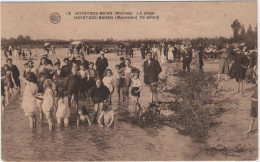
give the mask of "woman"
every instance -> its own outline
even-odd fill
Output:
[[[102,84],[102,83],[101,79],[97,78],[96,81],[96,86],[91,89],[90,91],[90,95],[91,99],[93,102],[95,106],[95,110],[94,114],[93,123],[96,123],[97,122],[97,118],[98,110],[102,110],[103,108],[103,102],[107,99],[109,98],[110,94],[110,92],[108,88]]]
[[[227,76],[229,73],[229,65],[230,55],[226,48],[224,49],[224,53],[222,53],[220,59],[219,70],[217,82],[219,82],[221,74],[224,74],[225,76],[225,80],[229,79],[227,77]]]
[[[164,43],[161,43],[160,56],[160,61],[162,64],[166,63],[166,59],[167,51]]]
[[[235,55],[235,60],[230,70],[230,76],[231,78],[235,78],[238,83],[238,93],[240,93],[240,82],[241,84],[241,90],[242,88],[241,92],[243,96],[243,80],[245,80],[247,67],[249,65],[249,61],[247,57],[243,54],[245,53],[239,50],[235,50],[237,51]]]
[[[173,53],[174,49],[169,43],[168,48],[168,61],[171,62],[175,59],[174,58]]]

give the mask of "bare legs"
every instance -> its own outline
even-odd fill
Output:
[[[30,128],[36,127],[36,116],[34,115],[29,115],[28,118],[29,120]]]
[[[246,134],[252,132],[255,121],[256,118],[255,117],[251,117],[251,119],[250,123],[251,121],[248,131],[244,132],[244,134]]]

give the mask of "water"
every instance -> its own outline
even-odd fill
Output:
[[[37,116],[37,127],[34,131],[30,129],[28,120],[20,107],[21,101],[21,96],[11,105],[8,105],[7,109],[2,119],[2,158],[5,160],[73,160],[187,160],[191,158],[194,153],[198,150],[198,146],[194,143],[190,137],[183,136],[178,134],[177,130],[169,127],[158,125],[153,125],[142,127],[136,121],[133,125],[133,114],[130,108],[132,104],[123,104],[119,106],[113,103],[113,108],[115,112],[115,122],[113,127],[111,128],[106,127],[102,128],[95,124],[90,126],[84,125],[76,126],[75,119],[75,115],[72,115],[70,126],[67,128],[57,128],[53,131],[49,131],[45,120],[43,123],[39,122],[39,116]],[[91,112],[93,112],[93,105],[89,104],[87,108]]]
[[[56,128],[52,131],[49,131],[47,122],[40,123],[37,115],[37,128],[32,131],[29,127],[29,121],[24,115],[21,106],[22,93],[11,100],[11,104],[7,106],[5,114],[2,117],[2,158],[5,160],[43,160],[47,161],[54,160],[74,161],[85,160],[192,160],[194,155],[199,149],[199,145],[193,141],[191,137],[179,135],[176,129],[160,125],[149,125],[143,126],[136,120],[132,117],[134,113],[132,98],[128,103],[116,104],[116,96],[112,97],[113,102],[112,107],[115,113],[115,120],[114,125],[111,129],[106,127],[102,128],[95,124],[90,126],[84,125],[76,126],[75,115],[71,115],[71,122],[69,128]],[[140,101],[142,106],[148,102],[149,95],[147,86],[142,89]],[[86,101],[79,104],[85,104],[93,117],[93,104]],[[106,56],[109,60],[109,65],[113,67],[118,61],[112,56]],[[133,58],[136,67],[141,68],[140,58]],[[96,58],[96,56],[90,56],[89,60],[93,61],[91,57]],[[24,63],[15,63],[18,65]],[[71,114],[75,114],[74,110]]]

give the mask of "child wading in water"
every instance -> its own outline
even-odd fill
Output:
[[[57,120],[57,126],[60,127],[62,122],[62,118],[63,120],[65,128],[66,127],[68,127],[69,123],[70,112],[69,105],[69,100],[67,94],[66,90],[65,92],[61,87],[59,90],[58,107],[56,114]]]
[[[24,91],[22,103],[22,109],[24,110],[25,114],[25,116],[27,116],[29,120],[30,126],[30,128],[32,128],[36,126],[36,119],[37,105],[35,95],[37,94],[38,88],[36,84],[37,80],[36,76],[34,73],[30,72],[29,71],[26,75],[26,79],[22,77],[21,78],[26,84]]]
[[[52,81],[50,79],[46,79],[44,82],[44,86],[43,86],[45,91],[44,93],[42,106],[42,110],[47,120],[49,125],[49,129],[52,130],[53,128],[52,115],[54,103],[54,94],[52,90]]]
[[[108,127],[109,127],[113,124],[114,120],[114,114],[112,109],[111,108],[111,101],[109,100],[105,100],[103,104],[103,110],[102,108],[101,113],[99,117],[98,122],[100,127],[103,127],[102,120],[101,122],[102,118],[104,121],[104,125]]]
[[[85,106],[81,106],[78,110],[78,112],[77,125],[81,124],[80,123],[80,122],[84,124],[86,123],[86,120],[90,126],[91,124],[90,117],[88,112],[87,111],[86,107]]]
[[[133,76],[130,88],[130,93],[131,91],[132,96],[134,96],[134,107],[136,112],[140,112],[141,108],[140,103],[139,105],[140,92],[142,88],[142,84],[140,78],[139,80],[140,71],[136,70],[133,72]]]
[[[75,67],[72,67],[72,74],[69,75],[67,79],[66,86],[65,86],[68,91],[69,103],[69,107],[71,107],[71,104],[74,99],[76,104],[76,110],[78,107],[78,94],[80,86],[81,80],[79,75],[77,75],[77,67],[73,66]]]
[[[110,93],[110,94],[109,98],[111,102],[111,98],[114,91],[114,78],[112,76],[112,71],[109,69],[107,69],[105,73],[105,77],[103,78],[103,82],[105,86],[109,89]]]
[[[14,97],[13,88],[17,88],[16,82],[15,82],[12,71],[8,64],[6,64],[3,66],[4,70],[2,75],[6,76],[4,78],[5,85],[6,99],[6,104],[9,104],[9,93],[12,97],[13,95]]]
[[[96,82],[95,84],[95,78],[97,77],[97,73],[95,69],[94,68],[94,64],[95,63],[91,62],[90,61],[89,68],[87,71],[88,89],[89,90],[94,87],[95,87]]]
[[[96,79],[96,86],[91,89],[90,91],[90,95],[91,99],[93,102],[95,106],[95,110],[94,114],[93,123],[96,123],[97,121],[97,114],[99,109],[102,110],[103,108],[103,102],[107,99],[109,98],[110,92],[108,88],[106,86],[102,85],[102,83],[100,79],[98,79],[100,78]]]
[[[82,96],[85,98],[86,98],[86,94],[87,86],[86,88],[87,82],[87,74],[88,74],[84,67],[84,64],[82,64],[81,63],[80,68],[79,74],[81,78],[81,87],[80,91]]]

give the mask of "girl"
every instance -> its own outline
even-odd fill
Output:
[[[93,123],[96,123],[98,110],[103,108],[103,104],[104,100],[109,98],[110,92],[108,88],[106,86],[102,85],[101,79],[97,78],[96,81],[96,86],[91,89],[90,91],[90,95],[91,99],[93,102],[95,106],[95,111],[93,121]]]
[[[103,125],[101,121],[103,118],[104,120],[104,126],[105,124],[108,128],[109,127],[113,124],[114,120],[114,114],[112,109],[111,108],[111,102],[109,100],[105,100],[103,106],[103,108],[99,117],[98,122],[100,127],[103,127]]]
[[[140,73],[139,71],[135,71],[134,73],[133,71],[133,75],[132,82],[130,88],[130,90],[133,97],[134,95],[134,107],[136,112],[140,112],[141,108],[140,103],[139,105],[140,92],[142,88],[142,84],[140,79],[139,78]]]
[[[131,76],[133,68],[131,65],[131,62],[129,58],[128,57],[125,61],[125,65],[126,65],[123,69],[122,71],[123,75],[123,79],[124,77],[123,82],[123,102],[125,102],[129,94],[129,90],[131,81]]]
[[[105,73],[105,77],[103,78],[103,82],[105,86],[109,89],[110,93],[110,97],[109,98],[111,102],[111,97],[113,93],[114,89],[114,80],[112,76],[112,70],[108,69],[107,69]]]
[[[90,89],[94,87],[95,87],[95,80],[97,76],[97,73],[95,69],[94,68],[94,64],[95,63],[91,62],[90,61],[89,68],[87,71],[88,89]]]
[[[47,120],[49,125],[49,129],[52,130],[53,126],[52,118],[52,114],[54,102],[54,94],[52,90],[52,81],[50,79],[46,79],[43,86],[45,91],[44,93],[42,106],[42,110]]]
[[[4,80],[5,84],[6,98],[6,104],[9,104],[9,92],[11,96],[14,96],[13,89],[13,88],[17,88],[16,82],[15,82],[12,71],[9,66],[8,64],[5,64],[3,68],[4,68],[4,74],[5,78]]]
[[[81,63],[80,68],[79,74],[81,78],[81,91],[80,89],[81,95],[83,95],[84,98],[86,98],[86,93],[87,87],[86,89],[87,81],[87,72],[84,67],[84,64],[82,64]]]
[[[59,91],[58,108],[56,114],[57,120],[57,124],[59,128],[61,125],[62,120],[63,118],[64,126],[67,127],[68,127],[69,123],[70,111],[69,106],[69,102],[67,94],[67,92],[66,92],[62,89],[63,90],[59,90]]]
[[[22,77],[21,78],[26,84],[23,95],[22,106],[23,111],[24,109],[25,115],[26,116],[27,116],[29,120],[30,126],[30,128],[32,128],[36,126],[36,117],[37,107],[35,95],[37,94],[38,88],[36,84],[37,79],[35,74],[31,72],[28,72],[26,75],[26,79]]]

